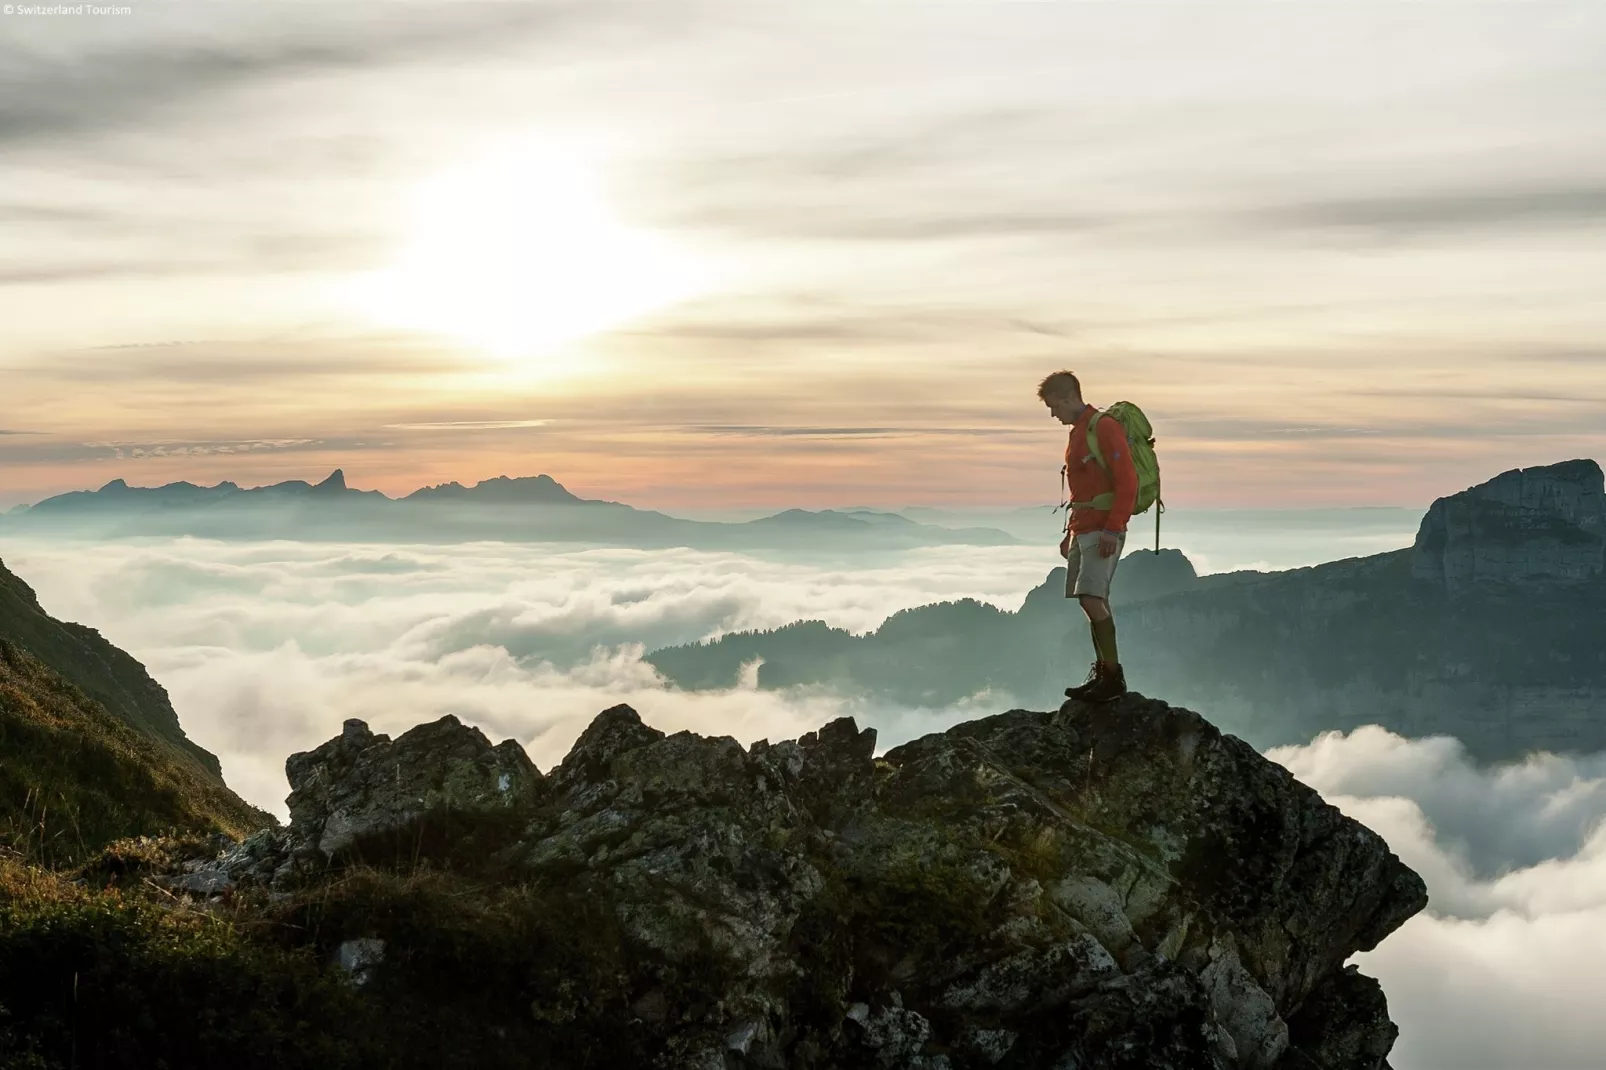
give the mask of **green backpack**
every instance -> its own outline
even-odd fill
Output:
[[[1087,428],[1087,444],[1093,457],[1108,474],[1111,470],[1101,453],[1096,432],[1097,421],[1105,416],[1114,419],[1124,430],[1138,480],[1137,492],[1132,514],[1137,516],[1156,504],[1156,553],[1159,549],[1160,515],[1166,510],[1160,495],[1160,476],[1151,424],[1140,408],[1131,402],[1119,401],[1103,411],[1095,413]],[[1066,502],[1068,531],[1070,507],[1083,506],[1099,509],[1110,509],[1114,499],[1113,492],[1105,492],[1086,502]]]

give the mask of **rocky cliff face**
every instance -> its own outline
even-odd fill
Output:
[[[1559,464],[1508,471],[1470,489],[1435,501],[1423,520],[1412,551],[1412,576],[1438,585],[1452,595],[1491,585],[1577,585],[1598,581],[1606,572],[1606,493],[1601,466],[1591,460],[1575,460]]]
[[[1370,949],[1426,903],[1423,884],[1370,830],[1342,815],[1282,769],[1193,713],[1135,695],[1098,708],[1070,702],[1053,714],[1014,710],[922,738],[875,758],[875,734],[843,718],[795,741],[752,744],[650,728],[626,705],[600,713],[559,766],[543,777],[511,742],[497,745],[449,716],[390,741],[349,720],[341,737],[290,760],[292,826],[263,833],[168,883],[214,896],[265,884],[283,898],[317,886],[356,861],[462,866],[504,886],[559,888],[594,911],[588,929],[608,935],[587,957],[531,945],[531,960],[571,962],[565,973],[520,972],[525,989],[487,993],[484,1006],[529,1005],[519,1019],[480,1023],[563,1066],[639,1065],[666,1068],[1018,1068],[1378,1070],[1396,1034],[1377,983],[1343,967],[1353,952]],[[432,938],[378,910],[324,937],[362,980],[398,999],[428,980],[408,964],[413,946]]]

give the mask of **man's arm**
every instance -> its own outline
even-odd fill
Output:
[[[1111,471],[1113,486],[1114,498],[1105,523],[1105,530],[1118,534],[1125,532],[1136,501],[1138,481],[1124,430],[1115,419],[1103,419],[1098,422],[1097,432],[1099,445]]]

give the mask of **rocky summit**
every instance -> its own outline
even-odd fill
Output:
[[[601,712],[558,767],[543,776],[511,740],[498,745],[449,716],[390,740],[351,720],[337,739],[289,759],[291,826],[261,833],[163,883],[221,902],[259,887],[270,901],[307,897],[360,868],[433,865],[492,888],[543,888],[549,896],[523,935],[486,944],[475,961],[444,966],[424,951],[440,942],[397,908],[318,917],[319,938],[355,983],[395,1008],[447,971],[455,994],[475,1008],[458,1028],[523,1051],[504,1065],[657,1067],[672,1070],[775,1068],[1133,1070],[1378,1070],[1396,1037],[1379,984],[1344,965],[1426,905],[1425,885],[1370,829],[1344,816],[1284,770],[1193,712],[1133,694],[1099,707],[1072,701],[1053,713],[1014,709],[876,754],[876,732],[842,718],[794,741],[754,743],[653,729],[625,704]]]

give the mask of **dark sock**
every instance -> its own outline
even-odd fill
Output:
[[[1112,667],[1119,667],[1114,617],[1109,617],[1104,619],[1090,622],[1095,648],[1101,661]]]

